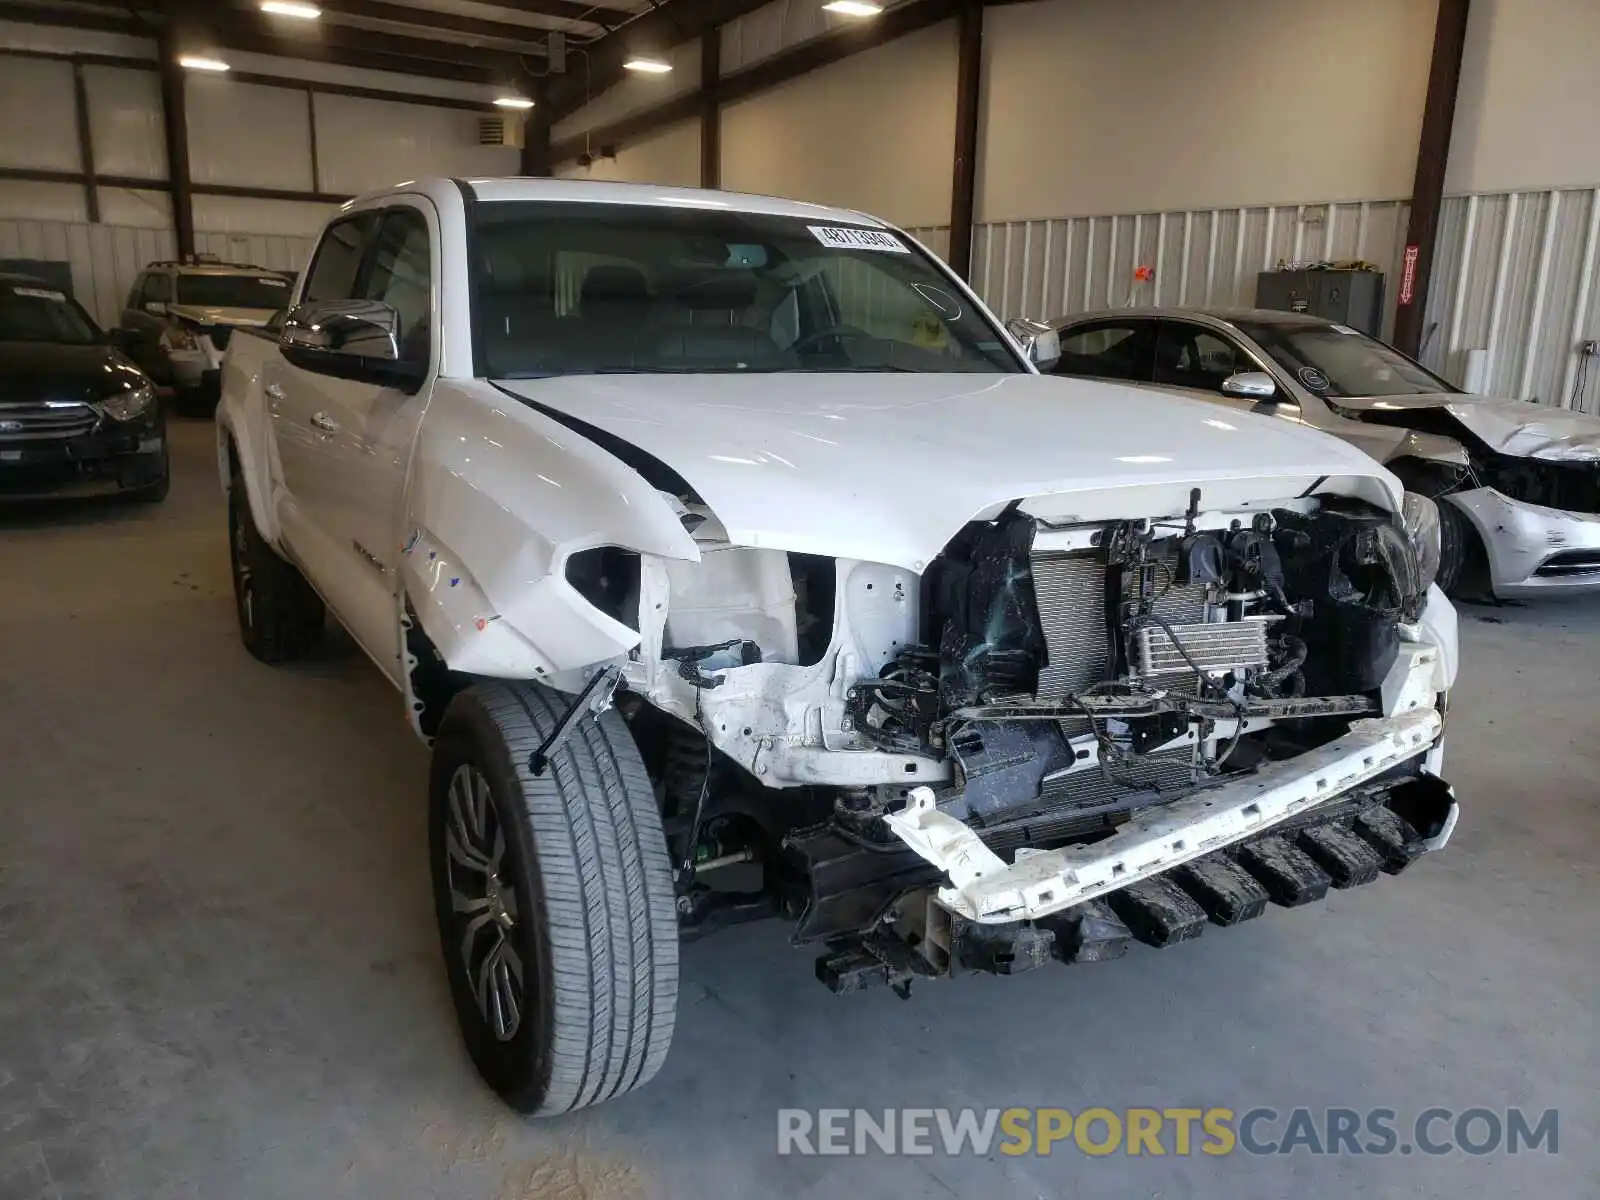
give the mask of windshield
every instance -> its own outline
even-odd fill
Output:
[[[82,345],[94,344],[102,340],[100,331],[80,306],[61,292],[44,285],[0,283],[0,341]]]
[[[1453,393],[1457,390],[1397,350],[1344,325],[1302,325],[1241,321],[1238,326],[1311,393],[1336,399],[1344,398]]]
[[[177,300],[178,304],[205,307],[251,309],[275,311],[286,306],[290,292],[290,280],[272,274],[252,275],[228,275],[184,274],[177,278]]]
[[[1024,369],[999,333],[919,249],[888,231],[808,222],[801,219],[711,210],[585,203],[499,202],[477,206],[475,222],[475,321],[482,335],[479,373],[492,378],[536,377],[569,373],[910,371],[914,372],[1019,372]]]

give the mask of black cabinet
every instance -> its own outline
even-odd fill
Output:
[[[1384,274],[1373,271],[1313,269],[1308,270],[1260,272],[1258,276],[1256,305],[1261,308],[1305,313],[1347,325],[1375,337],[1380,336],[1384,305]]]

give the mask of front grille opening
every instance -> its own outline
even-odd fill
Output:
[[[1544,562],[1535,572],[1536,577],[1563,577],[1600,572],[1600,550],[1572,550],[1560,552]]]

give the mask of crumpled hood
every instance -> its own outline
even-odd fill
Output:
[[[1459,394],[1428,394],[1407,396],[1337,399],[1336,405],[1364,412],[1401,410],[1444,409],[1488,446],[1502,454],[1553,461],[1579,462],[1600,461],[1600,417],[1512,399]]]
[[[170,315],[202,325],[222,325],[252,327],[263,327],[273,315],[274,310],[173,304],[168,309]]]
[[[644,450],[680,474],[721,520],[734,543],[873,560],[921,570],[968,520],[1009,500],[1160,484],[1206,487],[1208,481],[1272,481],[1253,492],[1261,500],[1295,497],[1329,475],[1377,479],[1374,490],[1395,497],[1393,482],[1374,459],[1328,435],[1280,419],[1220,412],[1212,405],[1113,384],[1030,375],[787,373],[586,375],[500,382],[496,385],[580,429],[589,425]]]

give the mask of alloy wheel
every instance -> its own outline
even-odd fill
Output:
[[[460,953],[470,989],[484,1023],[499,1041],[510,1041],[520,1028],[525,1007],[524,964],[512,938],[522,915],[521,899],[505,868],[506,843],[503,825],[486,777],[474,766],[464,763],[455,770],[449,786],[445,834],[445,867]]]

